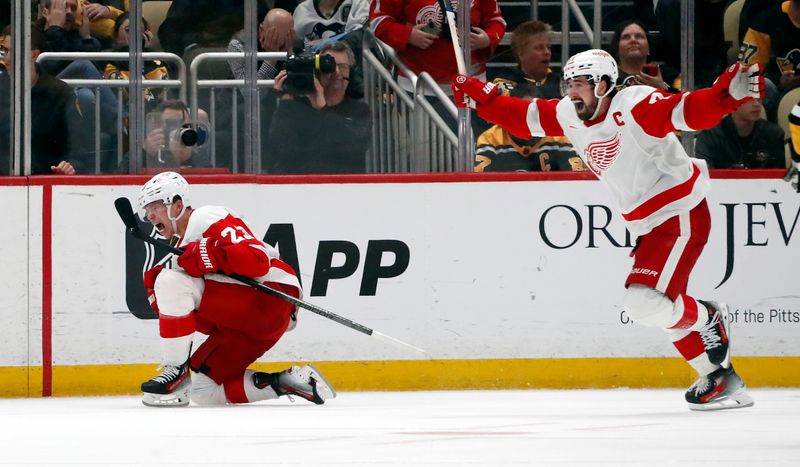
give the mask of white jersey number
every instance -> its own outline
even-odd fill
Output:
[[[236,244],[244,240],[248,240],[255,239],[244,228],[240,226],[234,227],[227,227],[221,231],[221,236],[230,238],[231,243]]]

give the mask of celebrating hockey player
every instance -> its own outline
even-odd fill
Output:
[[[153,309],[158,312],[163,358],[162,373],[141,385],[144,394],[143,403],[149,406],[185,406],[191,400],[198,404],[244,403],[277,398],[282,395],[296,395],[320,405],[336,395],[333,389],[314,366],[292,367],[279,373],[256,372],[246,368],[276,344],[284,333],[296,324],[296,310],[292,304],[240,283],[225,274],[236,274],[254,278],[274,289],[299,298],[301,291],[295,271],[279,258],[277,250],[257,239],[243,220],[227,208],[217,206],[191,207],[187,180],[175,172],[164,172],[155,176],[144,185],[138,199],[138,207],[160,235],[167,239],[176,239],[185,252],[178,257],[175,269],[157,267],[145,272],[144,281]],[[190,356],[195,330],[209,336]]]
[[[625,309],[636,323],[664,329],[679,352],[700,375],[684,396],[692,410],[710,410],[751,406],[753,402],[730,362],[728,307],[722,303],[699,300],[686,294],[688,278],[708,238],[710,230],[710,212],[705,198],[710,186],[705,162],[689,158],[673,132],[677,130],[698,130],[712,127],[743,103],[763,95],[763,79],[756,64],[748,70],[737,63],[728,68],[710,88],[670,95],[649,86],[634,86],[618,90],[614,85],[618,76],[617,63],[604,50],[590,50],[573,55],[563,68],[563,99],[529,101],[503,96],[495,86],[461,74],[452,81],[456,106],[475,108],[482,118],[502,126],[518,137],[547,136],[566,136],[589,167],[610,189],[630,232],[637,240],[632,254],[634,262],[626,281]]]

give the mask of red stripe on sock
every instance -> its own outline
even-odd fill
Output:
[[[247,397],[244,386],[244,376],[225,382],[223,385],[227,400],[231,403],[246,403],[250,402]]]
[[[693,298],[684,294],[680,294],[680,298],[682,299],[683,307],[683,314],[680,320],[676,324],[668,329],[688,329],[697,322],[698,316],[698,302]]]
[[[160,336],[163,338],[170,338],[183,337],[192,334],[196,328],[194,312],[187,315],[178,317],[169,315],[159,314],[159,324]]]
[[[683,357],[687,361],[691,360],[704,353],[705,349],[699,333],[694,331],[683,338],[673,343],[675,347]]]

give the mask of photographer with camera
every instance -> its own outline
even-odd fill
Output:
[[[366,152],[371,139],[371,122],[369,108],[365,102],[351,98],[346,93],[351,71],[355,61],[353,52],[345,42],[337,41],[325,45],[318,54],[306,53],[293,55],[287,62],[285,69],[276,76],[274,89],[282,94],[269,131],[269,141],[278,143],[265,152],[263,168],[267,173],[296,174],[321,173],[363,173],[366,169]]]
[[[201,168],[210,167],[209,145],[204,144],[208,141],[208,115],[202,109],[198,111],[198,122],[191,122],[189,109],[181,100],[165,100],[158,105],[153,112],[147,114],[145,125],[145,138],[143,143],[144,161],[144,168],[148,169],[171,168]],[[119,173],[129,172],[129,159],[127,153],[118,169]]]

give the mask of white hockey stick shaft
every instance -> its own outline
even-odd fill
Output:
[[[456,25],[455,13],[451,7],[446,7],[445,12],[449,28],[458,69],[459,74],[466,75],[467,72],[464,60],[463,50],[460,44],[458,32]]]

